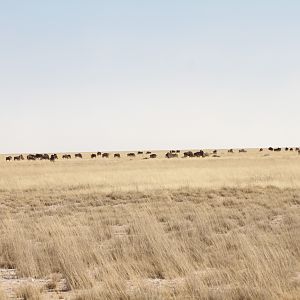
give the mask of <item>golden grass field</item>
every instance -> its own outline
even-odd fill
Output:
[[[74,300],[121,299],[300,299],[300,155],[295,152],[273,152],[251,149],[246,153],[229,153],[225,150],[219,150],[220,157],[167,159],[163,157],[164,152],[158,152],[159,158],[143,160],[143,155],[131,159],[97,158],[92,160],[89,153],[84,153],[84,159],[58,160],[53,163],[46,161],[26,161],[6,162],[4,155],[0,156],[0,299],[70,299]]]

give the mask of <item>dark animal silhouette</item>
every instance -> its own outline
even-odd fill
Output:
[[[55,162],[55,159],[57,159],[57,155],[56,154],[52,154],[50,157],[50,161],[53,162]]]
[[[12,160],[12,156],[7,156],[6,159],[6,161],[11,161]]]
[[[177,153],[173,153],[170,151],[171,152],[167,152],[165,155],[166,158],[177,158],[178,156],[178,154]]]
[[[49,160],[50,158],[51,157],[47,154],[42,154],[41,158],[39,159],[44,160]]]
[[[91,154],[91,158],[94,159],[92,158],[96,158],[97,155],[95,154]]]
[[[115,153],[114,156],[114,158],[120,158],[121,157],[119,153]]]
[[[135,153],[127,153],[127,157],[135,157]]]
[[[150,154],[150,158],[157,158],[157,154],[153,153],[154,154]]]
[[[14,157],[14,161],[15,161],[18,160],[16,161],[24,160],[24,159],[23,155],[18,155],[20,156],[16,156]]]
[[[82,160],[82,154],[81,153],[77,153],[76,155],[75,153],[75,158],[81,158]]]
[[[203,150],[199,150],[201,151],[196,152],[193,154],[195,158],[196,157],[204,157],[204,155],[205,155]]]
[[[109,153],[102,153],[102,158],[109,158]]]
[[[184,157],[194,157],[194,153],[192,151],[188,151],[183,153],[184,155]]]

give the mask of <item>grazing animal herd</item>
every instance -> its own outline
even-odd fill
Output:
[[[52,162],[58,159],[58,154],[28,154],[26,158],[30,161],[41,160],[48,160]],[[188,151],[183,153],[183,158],[194,157],[206,157],[210,155],[209,153],[202,151],[204,150],[200,150],[196,152]],[[284,151],[296,151],[300,156],[300,147],[293,148],[289,147],[282,148],[278,147],[278,148],[269,147],[268,150],[277,152]],[[181,151],[179,150],[170,150],[165,154],[165,158],[178,158]],[[97,152],[90,155],[91,159],[96,159],[97,157],[108,158],[110,157],[110,154],[106,152]],[[25,159],[22,154],[15,156],[7,156],[5,161],[20,161]],[[153,159],[157,158],[157,154],[153,153],[150,151],[143,152],[138,150],[137,155],[141,155],[145,154],[150,156],[143,159],[147,159],[149,158]],[[71,154],[63,154],[61,159],[68,160],[72,158]],[[136,157],[136,153],[132,152],[127,153],[127,157],[132,158]],[[220,157],[218,154],[218,150],[213,150],[211,154],[214,157]],[[73,157],[83,159],[83,155],[80,153],[76,153]],[[121,153],[114,153],[113,158],[121,158]],[[238,152],[241,153],[245,153],[248,151],[244,149],[239,149]],[[234,149],[230,149],[226,151],[229,153],[234,153]],[[264,149],[260,147],[259,152],[265,151]]]

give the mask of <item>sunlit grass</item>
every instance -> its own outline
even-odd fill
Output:
[[[0,174],[0,267],[5,268],[15,268],[20,276],[27,278],[46,278],[55,274],[66,280],[68,288],[64,297],[79,299],[297,299],[300,294],[300,287],[297,275],[300,271],[300,159],[297,155],[263,157],[256,154],[240,156],[234,153],[234,157],[200,159],[148,160],[137,159],[64,161],[50,162],[24,162],[1,163]],[[59,284],[52,281],[46,285],[58,289]]]

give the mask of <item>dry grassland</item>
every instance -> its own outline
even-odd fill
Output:
[[[0,158],[0,299],[70,299],[74,300],[119,299],[300,299],[300,156],[295,153],[271,153],[252,150],[247,153],[221,154],[220,158],[159,159],[145,160],[140,158],[59,160],[54,163],[46,161],[5,162],[4,157]]]

